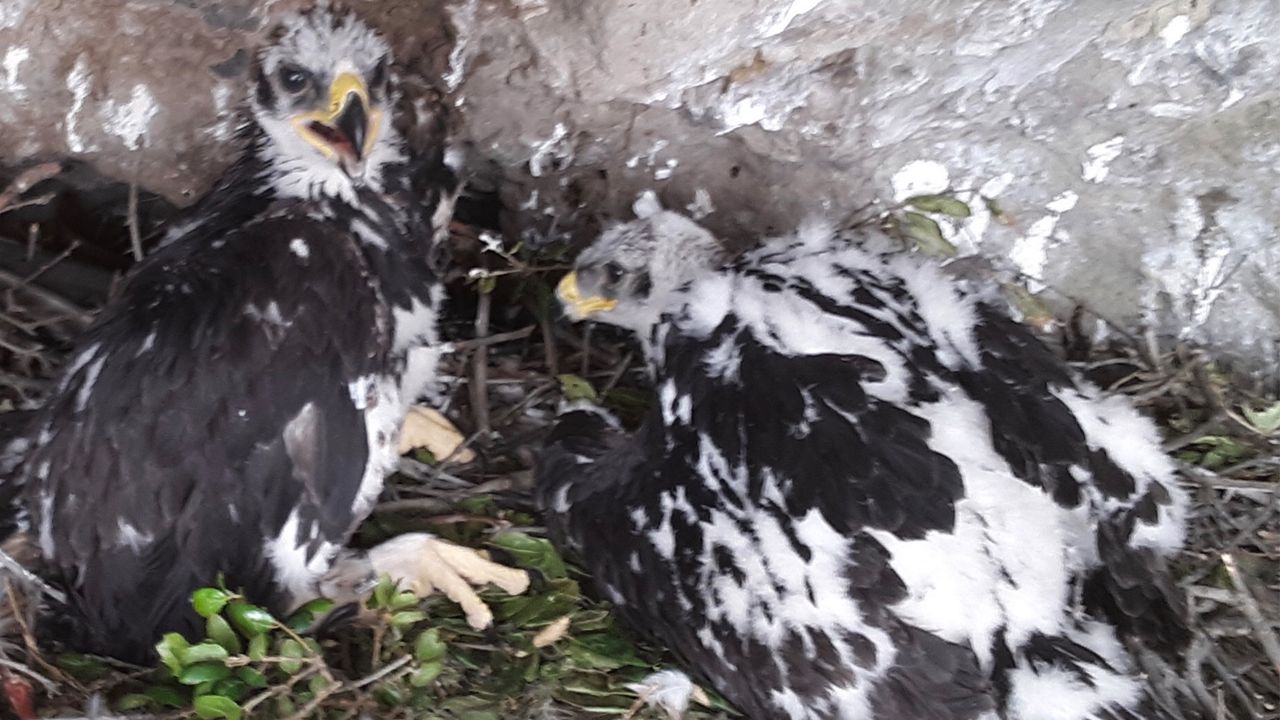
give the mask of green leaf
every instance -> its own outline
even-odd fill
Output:
[[[612,632],[579,635],[570,641],[566,654],[577,666],[588,669],[612,670],[623,666],[647,667],[648,663],[642,660],[636,655],[634,646],[622,637]]]
[[[192,605],[196,612],[202,617],[208,618],[219,615],[228,602],[228,594],[220,589],[205,587],[194,592],[191,599]]]
[[[444,656],[447,647],[445,642],[440,639],[439,630],[433,627],[419,634],[415,642],[414,657],[420,664],[438,660]]]
[[[1280,401],[1265,410],[1256,411],[1247,406],[1243,408],[1243,413],[1250,424],[1262,434],[1272,434],[1280,430]]]
[[[426,612],[415,610],[408,610],[394,613],[389,620],[390,625],[396,628],[403,629],[425,620],[427,616]]]
[[[247,653],[250,659],[254,661],[260,661],[266,656],[268,643],[267,635],[263,634],[255,635],[249,642]]]
[[[390,607],[390,602],[396,590],[396,584],[389,576],[384,574],[380,577],[372,595],[373,607],[379,609]]]
[[[1052,312],[1043,302],[1024,287],[1013,283],[1003,283],[1002,286],[1006,294],[1020,315],[1022,323],[1045,332],[1052,328],[1055,322],[1055,318]]]
[[[278,654],[283,657],[290,658],[297,658],[298,660],[281,661],[279,665],[282,671],[288,674],[295,674],[300,670],[303,664],[301,660],[306,654],[304,647],[298,642],[291,638],[286,638],[280,642]]]
[[[166,633],[156,647],[156,651],[162,662],[175,676],[180,675],[183,669],[183,663],[180,657],[189,647],[189,643],[183,635],[176,633]]]
[[[178,679],[184,685],[199,685],[203,683],[212,683],[230,676],[231,670],[222,664],[210,662],[191,666],[184,669]]]
[[[239,638],[225,619],[219,615],[212,615],[207,618],[206,625],[206,635],[229,653],[239,653],[241,648]]]
[[[410,591],[403,591],[396,594],[390,599],[389,604],[390,609],[395,610],[403,610],[418,605],[419,599],[416,594]]]
[[[318,674],[311,677],[308,682],[308,688],[313,695],[319,694],[321,690],[328,686],[329,682],[326,678]]]
[[[971,216],[972,212],[969,206],[964,202],[953,196],[945,195],[924,195],[906,199],[906,203],[922,211],[942,214],[958,218],[966,218]]]
[[[229,677],[216,683],[209,694],[214,695],[218,695],[227,697],[238,702],[243,700],[248,693],[249,687],[246,683],[235,677]]]
[[[101,660],[92,656],[74,652],[66,652],[58,655],[55,659],[55,664],[79,680],[89,682],[105,676],[109,671],[107,665]]]
[[[191,646],[179,652],[178,656],[184,666],[207,662],[221,662],[226,660],[229,652],[222,646],[214,642],[206,641],[197,645]]]
[[[481,278],[478,283],[478,289],[481,294],[491,294],[496,287],[497,278],[491,275],[488,275]]]
[[[913,212],[905,212],[898,218],[896,223],[899,230],[906,238],[912,241],[924,253],[932,256],[945,257],[954,257],[958,252],[956,248],[944,238],[938,223],[924,215]]]
[[[265,676],[259,671],[253,668],[245,666],[238,669],[236,674],[242,682],[250,688],[261,689],[267,688],[269,684]]]
[[[413,673],[409,678],[411,686],[421,688],[433,682],[439,676],[443,669],[443,664],[437,660],[436,661],[426,662]]]
[[[278,623],[267,611],[257,606],[239,600],[230,602],[227,608],[227,615],[238,630],[249,639],[277,627]]]
[[[141,693],[130,693],[120,697],[115,704],[115,708],[117,712],[123,713],[148,707],[156,703],[149,695]]]
[[[194,710],[199,717],[205,720],[211,720],[222,718],[229,720],[240,720],[243,712],[240,706],[230,698],[218,695],[206,695],[195,699]]]
[[[576,401],[583,400],[594,402],[598,401],[598,395],[591,383],[580,376],[573,374],[560,374],[558,378],[564,398],[569,401]]]
[[[519,532],[510,531],[496,534],[489,543],[512,554],[517,564],[523,567],[536,569],[549,579],[563,578],[567,576],[566,566],[549,540],[530,536]]]
[[[438,458],[428,449],[424,447],[422,448],[417,448],[412,451],[412,457],[419,462],[428,465],[436,466],[439,462]]]
[[[1004,211],[1002,207],[995,198],[984,196],[981,197],[989,213],[994,217],[999,218],[1004,215]]]
[[[310,629],[315,624],[317,617],[322,617],[330,611],[334,605],[333,601],[325,598],[321,598],[310,601],[299,608],[284,622],[288,627],[298,632],[303,632]]]
[[[144,689],[144,694],[156,703],[161,705],[180,708],[185,707],[189,704],[189,700],[184,691],[174,687],[166,685],[154,685]]]

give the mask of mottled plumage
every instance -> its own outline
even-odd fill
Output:
[[[69,594],[60,614],[69,640],[81,649],[141,661],[163,631],[178,630],[193,636],[202,628],[187,602],[191,591],[224,576],[226,583],[279,612],[318,594],[329,572],[350,555],[342,546],[372,506],[397,455],[397,434],[406,405],[422,393],[434,372],[437,344],[435,320],[443,295],[432,247],[448,221],[457,185],[440,143],[411,153],[390,122],[397,98],[386,43],[353,16],[321,7],[287,18],[258,57],[243,137],[245,153],[217,186],[169,229],[160,248],[142,261],[80,341],[53,395],[36,418],[19,478],[27,501],[19,519],[39,543],[45,575]]]
[[[635,329],[646,346],[656,389],[655,406],[639,432],[628,436],[600,411],[578,409],[565,413],[550,436],[538,470],[538,493],[557,542],[581,558],[626,619],[670,647],[686,666],[752,718],[1141,718],[1155,711],[1116,632],[1174,648],[1185,639],[1178,599],[1164,586],[1163,557],[1181,547],[1186,502],[1152,425],[1122,399],[1106,397],[1079,378],[996,304],[968,294],[942,272],[914,257],[873,255],[819,226],[768,242],[735,262],[722,263],[715,239],[683,217],[641,203],[639,220],[608,230],[583,256],[560,292],[571,314]]]

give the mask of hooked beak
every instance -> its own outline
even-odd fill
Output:
[[[377,137],[381,121],[381,112],[371,109],[368,89],[359,77],[351,73],[342,73],[335,78],[330,87],[328,110],[303,114],[295,117],[293,122],[300,135],[329,158],[337,161],[349,176],[356,177],[363,173],[365,159]]]
[[[564,276],[557,286],[556,293],[558,298],[565,307],[567,314],[575,321],[582,320],[594,314],[614,310],[618,301],[597,296],[585,298],[581,297],[578,286],[576,272],[571,272]]]

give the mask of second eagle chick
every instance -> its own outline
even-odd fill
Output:
[[[1163,559],[1182,545],[1186,501],[1151,424],[1123,399],[1103,396],[996,306],[968,295],[940,270],[911,257],[870,254],[820,226],[772,240],[736,261],[726,261],[716,237],[683,216],[662,210],[651,197],[637,203],[638,220],[611,228],[581,256],[557,289],[569,315],[633,329],[645,346],[657,393],[653,409],[640,431],[628,436],[604,413],[581,409],[562,416],[540,461],[537,491],[558,544],[579,555],[625,619],[671,648],[685,666],[752,718],[1139,718],[1156,710],[1120,638],[1175,648],[1186,639],[1181,610],[1168,586]]]

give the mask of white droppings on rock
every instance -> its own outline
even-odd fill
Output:
[[[233,136],[236,118],[232,106],[232,90],[230,84],[218,83],[213,88],[211,92],[213,101],[216,120],[205,132],[217,140],[222,141],[228,140]]]
[[[1159,34],[1166,48],[1171,48],[1181,40],[1191,30],[1191,25],[1190,18],[1186,15],[1176,15],[1160,30]]]
[[[460,86],[464,79],[471,55],[469,40],[475,27],[478,4],[478,0],[467,0],[462,6],[449,9],[456,34],[456,39],[448,59],[448,70],[443,74],[442,78],[448,91],[452,92]]]
[[[1072,191],[1064,191],[1049,202],[1046,206],[1049,211],[1059,214],[1064,213],[1072,209],[1077,205],[1079,197],[1078,194]]]
[[[645,167],[651,168],[657,163],[657,155],[669,145],[668,141],[661,139],[654,141],[647,151],[636,155],[628,159],[625,163],[626,167],[632,169],[637,168],[643,160]]]
[[[918,160],[907,163],[893,176],[891,182],[895,201],[901,201],[910,197],[944,192],[950,186],[950,177],[947,168],[939,162],[928,160]]]
[[[1065,191],[1046,204],[1046,208],[1051,213],[1035,221],[1029,228],[1027,234],[1015,241],[1010,253],[1010,259],[1026,279],[1027,289],[1034,294],[1044,289],[1043,279],[1047,261],[1047,252],[1052,240],[1055,229],[1062,214],[1074,208],[1078,201],[1078,195],[1071,191]]]
[[[0,81],[0,91],[6,92],[19,99],[26,96],[26,85],[19,79],[20,66],[30,58],[30,52],[26,47],[15,46],[8,49],[5,53],[3,59],[0,63],[3,67],[4,77]]]
[[[310,253],[309,246],[305,240],[301,238],[295,238],[290,243],[290,249],[292,253],[302,260],[308,260]]]
[[[569,135],[569,130],[563,122],[557,122],[550,137],[533,145],[533,152],[528,161],[530,175],[534,177],[542,177],[550,170],[554,170],[553,164],[555,160],[560,160],[567,164],[573,159],[573,150],[566,141]]]
[[[666,160],[664,166],[657,168],[654,172],[654,180],[668,180],[673,174],[675,169],[678,165],[678,160],[674,159],[675,158]]]
[[[66,87],[72,94],[72,103],[65,116],[65,125],[64,129],[69,151],[76,153],[82,153],[94,150],[79,133],[78,118],[89,96],[91,79],[86,55],[82,53],[76,59],[71,72],[66,79]]]
[[[711,214],[715,209],[711,199],[710,193],[704,188],[696,188],[693,202],[687,205],[686,208],[689,212],[690,216],[695,220],[701,220]]]
[[[1088,160],[1082,163],[1082,177],[1086,182],[1100,183],[1106,179],[1110,170],[1109,165],[1122,153],[1125,140],[1124,135],[1118,135],[1111,139],[1088,148],[1086,152]]]
[[[107,119],[104,127],[106,131],[120,138],[128,149],[133,150],[139,149],[151,121],[158,112],[159,108],[154,97],[143,83],[133,85],[128,102],[118,104],[113,99],[107,102],[104,109]]]
[[[22,21],[30,5],[32,4],[32,0],[6,0],[0,3],[0,29],[4,29],[16,26]]]

